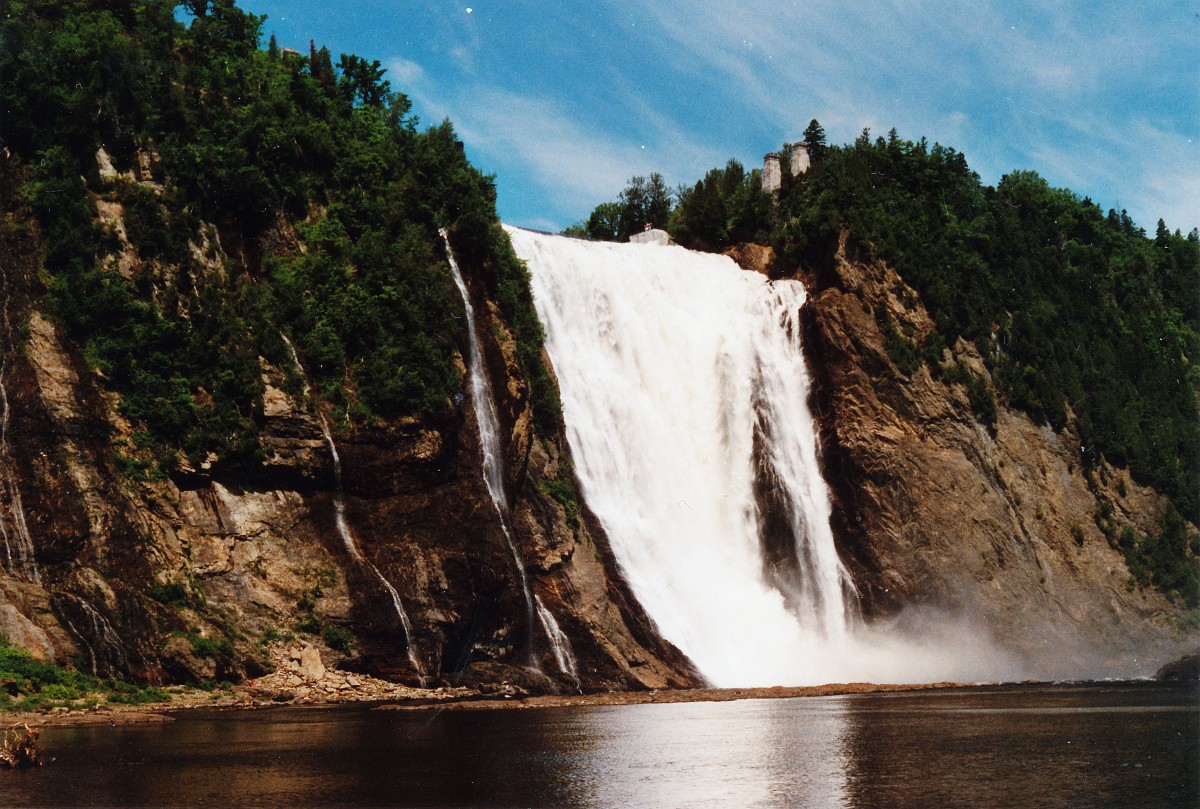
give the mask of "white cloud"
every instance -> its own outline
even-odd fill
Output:
[[[424,69],[417,63],[401,57],[395,57],[386,64],[387,77],[394,86],[404,91],[405,88],[420,84],[424,79]]]
[[[472,147],[485,157],[512,159],[531,174],[534,181],[558,205],[576,210],[581,217],[595,204],[615,197],[630,176],[658,171],[668,175],[688,176],[676,170],[682,164],[690,165],[704,159],[717,161],[719,157],[688,141],[683,135],[664,126],[653,137],[657,150],[644,149],[642,139],[623,134],[614,135],[587,128],[580,118],[552,100],[528,98],[511,92],[476,86],[470,93],[473,102],[456,113],[456,125]]]
[[[396,57],[389,64],[408,78],[405,90],[417,103],[428,123],[450,117],[458,133],[476,157],[475,162],[482,170],[497,173],[500,196],[521,209],[538,208],[549,214],[556,210],[572,211],[567,218],[582,218],[598,203],[615,197],[631,176],[662,172],[669,184],[692,179],[697,166],[711,166],[725,161],[725,151],[698,146],[665,115],[631,97],[632,115],[647,132],[628,131],[614,134],[587,125],[584,114],[550,98],[534,98],[483,83],[467,82],[450,87],[431,78],[418,64]],[[555,222],[545,216],[515,223],[546,230],[558,230],[570,221]],[[506,174],[510,176],[521,171],[521,182],[506,182]],[[514,198],[523,193],[531,197],[522,204]],[[655,146],[647,150],[647,140]]]

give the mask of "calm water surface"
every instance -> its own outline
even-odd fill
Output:
[[[187,713],[165,726],[48,728],[42,741],[57,761],[40,771],[0,772],[0,806],[237,806],[898,807],[1200,807],[1200,702],[1194,686],[1129,685],[1051,686],[801,699],[502,711],[376,712],[363,708],[286,708],[250,713]]]

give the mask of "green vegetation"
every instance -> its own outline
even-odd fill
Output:
[[[563,462],[556,477],[543,479],[540,484],[543,491],[563,507],[567,525],[574,531],[578,531],[580,524],[579,499],[573,476],[572,468],[568,462]]]
[[[463,383],[452,359],[466,334],[438,228],[447,227],[465,270],[483,274],[511,324],[542,425],[557,419],[557,397],[540,357],[542,334],[533,311],[527,277],[496,221],[493,180],[467,164],[449,121],[419,133],[406,96],[391,89],[380,63],[313,47],[306,57],[258,47],[265,18],[244,11],[232,0],[180,3],[165,0],[12,0],[0,21],[0,140],[24,169],[20,195],[36,217],[45,245],[44,261],[58,318],[121,399],[122,413],[139,427],[138,441],[115,460],[123,474],[146,481],[186,459],[196,467],[213,453],[226,469],[249,468],[261,461],[262,386],[259,355],[284,369],[291,365],[279,333],[289,334],[317,391],[352,422],[411,415],[434,419],[449,416]],[[99,213],[97,201],[121,209],[129,247]],[[119,176],[102,176],[96,151],[103,147]],[[187,22],[175,19],[179,5],[186,6]]]
[[[260,636],[258,642],[260,648],[264,651],[276,643],[291,643],[296,637],[290,632],[281,632],[273,627],[270,627],[263,631]]]
[[[1131,575],[1131,585],[1154,587],[1164,592],[1180,598],[1190,608],[1200,607],[1200,564],[1195,557],[1200,556],[1200,535],[1193,530],[1173,506],[1167,509],[1155,535],[1144,535],[1129,525],[1118,526],[1111,503],[1100,499],[1095,516],[1096,524],[1107,537],[1109,544],[1122,552]]]
[[[627,241],[632,234],[640,232],[648,225],[661,228],[666,227],[674,205],[671,192],[667,187],[661,174],[653,172],[649,178],[638,176],[631,178],[627,187],[620,193],[618,201],[602,203],[594,209],[587,220],[576,224],[564,231],[566,235],[600,241]]]
[[[23,649],[11,645],[0,635],[0,688],[7,692],[8,700],[0,699],[0,710],[41,710],[57,707],[83,707],[102,703],[117,704],[136,704],[167,701],[171,698],[168,693],[154,686],[137,686],[111,679],[101,679],[74,669],[64,668],[37,661]]]
[[[649,180],[640,176],[632,177],[616,202],[607,202],[597,206],[587,220],[575,224],[564,231],[565,235],[599,241],[627,241],[630,235],[641,231],[646,224],[667,228],[677,243],[697,249],[716,250],[739,242],[768,240],[772,210],[770,197],[762,192],[761,172],[757,170],[747,172],[738,160],[730,160],[723,169],[713,169],[693,187],[681,186],[671,195],[659,174],[651,174]]]
[[[198,657],[205,657],[219,660],[230,661],[234,655],[234,649],[228,638],[223,637],[216,639],[202,636],[194,632],[183,633],[175,631],[174,635],[187,638],[190,644],[192,653]]]
[[[158,585],[152,588],[149,593],[150,597],[159,602],[171,606],[187,606],[191,601],[189,589],[177,583],[170,583],[165,585]]]
[[[324,642],[329,648],[346,653],[351,653],[353,644],[353,635],[344,628],[332,625],[328,625],[322,630],[321,635]]]
[[[303,614],[296,624],[296,631],[303,634],[314,635],[319,635],[322,631],[323,626],[319,618],[310,610]]]
[[[1151,238],[1123,211],[1108,211],[1027,171],[1012,172],[993,187],[982,184],[962,154],[951,148],[901,139],[894,130],[873,140],[867,130],[851,145],[830,146],[818,121],[805,128],[812,167],[793,178],[784,159],[782,185],[775,202],[761,193],[759,172],[746,173],[735,160],[676,193],[668,229],[679,244],[715,250],[742,240],[770,242],[785,263],[823,267],[843,230],[870,256],[889,262],[910,286],[893,291],[910,309],[919,297],[937,326],[924,335],[905,334],[886,310],[874,313],[888,354],[903,377],[924,367],[950,384],[963,384],[977,419],[993,426],[1001,402],[1057,429],[1071,422],[1081,436],[1081,464],[1091,469],[1103,458],[1168,496],[1182,517],[1200,523],[1200,281],[1200,231],[1170,233],[1161,220]],[[1157,535],[1122,544],[1137,581],[1191,597],[1196,560],[1171,524]],[[974,342],[995,385],[956,363],[944,365],[944,349],[961,337]],[[620,238],[620,232],[591,226],[601,209],[571,233],[586,238]]]

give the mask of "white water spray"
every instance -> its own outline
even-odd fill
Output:
[[[536,608],[525,570],[524,561],[508,526],[509,506],[504,485],[499,423],[492,389],[485,370],[469,292],[456,261],[445,229],[439,232],[444,242],[453,278],[463,300],[466,314],[469,341],[468,364],[472,403],[481,439],[485,483],[500,520],[502,531],[514,560],[526,606],[526,625],[532,641],[535,612],[538,616],[561,672],[578,681],[574,668],[574,657],[565,634],[561,632],[552,614],[538,598]],[[538,668],[531,642],[529,648],[529,667]],[[565,661],[570,661],[570,670]]]
[[[417,674],[422,687],[426,682],[425,672],[416,654],[412,641],[412,627],[397,590],[375,565],[362,554],[345,518],[345,504],[341,461],[327,419],[315,404],[313,409],[317,416],[324,439],[329,449],[333,465],[335,481],[334,499],[335,527],[345,547],[354,559],[368,568],[389,595],[395,612],[404,632],[408,660]],[[294,366],[304,381],[303,393],[306,399],[310,398],[311,391],[306,375],[293,345],[287,336],[280,333]]]
[[[837,555],[829,523],[830,501],[817,461],[817,438],[807,403],[809,383],[800,344],[799,310],[806,297],[802,285],[742,271],[728,258],[671,247],[593,243],[508,228],[515,250],[529,264],[537,309],[547,330],[547,347],[559,379],[568,434],[584,496],[604,526],[625,578],[663,636],[683,650],[714,685],[731,686],[820,683],[874,676],[886,681],[923,677],[898,671],[876,643],[859,642],[855,590]],[[793,570],[785,579],[766,569],[761,528],[763,513],[755,488],[766,478],[793,539]]]
[[[8,377],[11,367],[10,356],[17,348],[16,336],[10,318],[11,292],[7,271],[0,268],[0,280],[3,299],[0,303],[0,326],[3,330],[0,346],[0,540],[4,544],[5,566],[10,574],[20,574],[32,582],[40,582],[40,575],[36,564],[34,547],[28,529],[8,433],[11,417],[11,410],[7,392]]]

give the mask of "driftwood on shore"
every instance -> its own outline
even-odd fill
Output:
[[[41,728],[32,728],[26,723],[22,722],[13,725],[5,731],[0,747],[0,765],[13,769],[42,766],[46,760],[38,740]]]

